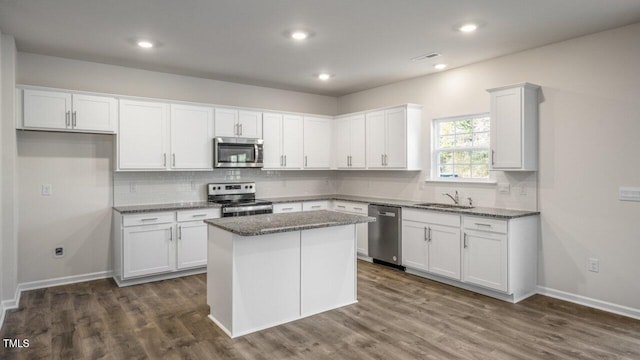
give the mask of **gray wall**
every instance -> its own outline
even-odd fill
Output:
[[[6,35],[1,35],[0,40],[0,166],[0,198],[1,202],[0,215],[0,301],[4,301],[5,305],[10,305],[15,296],[17,285],[17,227],[16,206],[17,202],[16,187],[16,135],[14,118],[15,90],[15,66],[16,49],[13,37]]]
[[[18,132],[19,204],[19,279],[21,283],[111,270],[110,222],[115,190],[116,204],[153,203],[172,201],[204,200],[204,183],[227,179],[250,180],[257,176],[253,172],[161,173],[139,173],[113,174],[113,136],[38,132]],[[17,82],[22,84],[199,102],[305,112],[332,115],[337,111],[337,98],[176,75],[18,52]],[[282,172],[278,176],[271,174],[259,174],[260,189],[270,189],[277,195],[302,194],[309,192],[333,192],[332,184],[325,179],[327,175],[315,176]],[[52,184],[54,194],[48,198],[40,195],[41,184]],[[58,245],[65,246],[66,256],[60,259],[52,257],[52,250]],[[130,182],[136,182],[136,192],[130,192]]]
[[[539,282],[541,286],[633,308],[640,309],[640,260],[640,202],[618,202],[617,193],[619,186],[640,186],[640,169],[638,162],[640,123],[640,23],[519,53],[432,75],[400,82],[345,96],[339,98],[339,113],[409,102],[420,103],[425,107],[423,137],[427,150],[429,146],[431,119],[435,118],[489,111],[489,96],[484,89],[526,81],[541,85],[543,101],[540,105],[540,130],[539,209],[542,213],[542,239],[540,247]],[[449,186],[422,182],[430,175],[426,170],[420,174],[397,177],[353,175],[349,173],[338,173],[337,191],[392,197],[410,197],[442,201],[441,190],[454,189],[477,196],[483,204],[530,208],[535,205],[535,199],[517,193],[506,197],[497,193],[496,187],[483,187],[457,184]],[[512,194],[521,182],[535,185],[537,175],[496,173],[497,178],[511,182]],[[600,273],[587,272],[587,259],[592,257],[600,259]],[[426,157],[423,169],[430,169],[430,160]]]

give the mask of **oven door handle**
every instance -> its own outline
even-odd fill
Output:
[[[267,210],[271,210],[273,209],[273,205],[260,205],[256,206],[242,206],[230,207],[226,207],[222,209],[223,213],[244,212],[252,211]]]

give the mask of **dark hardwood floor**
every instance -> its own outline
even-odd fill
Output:
[[[23,293],[19,309],[9,312],[0,334],[0,338],[30,339],[29,348],[0,348],[0,359],[310,359],[608,359],[640,359],[640,321],[537,295],[515,305],[369,263],[358,261],[358,303],[231,340],[207,318],[205,275],[199,275],[118,289],[112,280],[101,280],[31,291]]]

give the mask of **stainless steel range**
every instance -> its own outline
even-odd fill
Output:
[[[255,183],[236,183],[216,184],[210,183],[207,189],[208,197],[208,201],[220,204],[222,205],[222,217],[243,216],[261,214],[268,214],[273,212],[273,207],[272,202],[255,199],[255,195],[256,187]]]

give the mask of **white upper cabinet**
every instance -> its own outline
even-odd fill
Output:
[[[118,135],[118,170],[213,170],[213,109],[209,107],[126,100],[120,100],[120,131]]]
[[[170,132],[171,136],[171,162],[170,167],[174,169],[200,169],[213,170],[213,109],[209,107],[202,107],[186,105],[179,105],[171,104]]]
[[[164,103],[127,100],[120,100],[120,109],[118,143],[118,165],[121,170],[165,170],[168,166],[169,141],[168,136],[169,105]]]
[[[420,158],[421,148],[420,144],[421,122],[421,107],[416,105],[407,105],[399,107],[366,113],[366,165],[368,169],[411,170],[421,170]]]
[[[22,127],[26,129],[59,130],[69,131],[115,133],[117,126],[117,100],[112,97],[78,94],[66,92],[25,89],[23,93],[23,120]]]
[[[303,127],[304,135],[303,139],[304,155],[304,169],[330,169],[332,156],[332,128],[333,120],[329,118],[313,117],[305,116],[303,122]]]
[[[490,94],[491,102],[491,168],[495,170],[514,171],[537,171],[538,133],[538,96],[539,86],[525,83],[487,90]]]
[[[302,162],[303,120],[302,116],[285,114],[269,113],[264,113],[264,129],[263,136],[264,142],[263,159],[264,169],[302,169]]]
[[[365,152],[365,139],[366,135],[365,126],[365,114],[343,117],[336,119],[334,123],[334,158],[336,168],[341,169],[364,169],[366,165]]]
[[[255,138],[262,138],[262,113],[254,111],[242,110],[227,108],[215,108],[215,137],[232,137]]]

